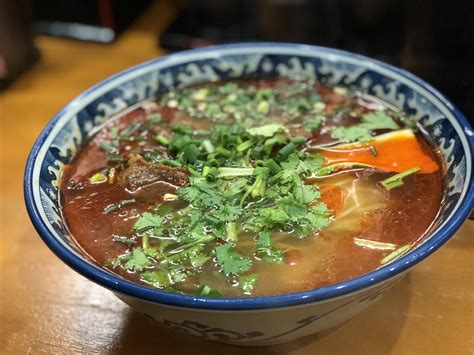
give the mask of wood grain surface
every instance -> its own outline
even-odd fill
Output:
[[[331,332],[306,338],[287,344],[263,348],[243,348],[211,342],[165,329],[153,321],[133,311],[106,290],[83,278],[63,264],[42,242],[29,221],[24,205],[22,188],[24,164],[34,140],[48,121],[61,107],[88,87],[116,72],[138,63],[164,54],[156,45],[156,34],[172,19],[174,11],[167,3],[159,2],[114,44],[104,45],[41,37],[36,42],[42,53],[42,60],[0,96],[0,163],[1,232],[0,243],[0,354],[7,354],[203,354],[240,354],[245,352],[269,354],[474,354],[474,221],[468,221],[444,247],[418,266],[380,302]]]

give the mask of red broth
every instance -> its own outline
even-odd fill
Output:
[[[240,120],[233,107],[220,105],[208,91],[227,83],[206,84],[187,90],[173,92],[153,102],[147,102],[109,121],[97,131],[63,172],[60,188],[63,215],[72,236],[80,248],[99,265],[137,283],[183,293],[230,297],[263,296],[303,291],[348,280],[376,269],[397,257],[397,252],[407,251],[423,239],[437,215],[444,189],[442,164],[436,152],[420,132],[408,140],[417,152],[412,158],[400,155],[401,170],[387,168],[387,157],[397,160],[396,151],[386,153],[388,145],[374,138],[390,129],[373,129],[370,134],[372,138],[344,146],[338,143],[331,130],[335,127],[349,127],[359,124],[364,114],[381,111],[392,117],[401,129],[410,122],[404,115],[380,100],[358,93],[322,86],[315,82],[301,82],[285,79],[235,82],[225,94],[227,99],[237,91],[237,99],[248,100],[245,90],[271,89],[261,95],[268,104],[272,94],[278,98],[271,105],[247,103],[241,110],[248,116],[253,109],[263,111],[257,118],[264,123],[280,121],[287,129],[286,136],[306,138],[299,150],[324,157],[323,167],[332,166],[335,155],[323,149],[308,150],[307,146],[343,147],[335,156],[345,162],[372,163],[372,167],[354,165],[336,169],[322,177],[303,179],[308,186],[314,186],[319,196],[313,204],[324,204],[327,224],[302,237],[285,228],[272,229],[272,245],[282,258],[270,261],[258,253],[258,231],[247,229],[236,220],[238,239],[232,242],[219,236],[209,242],[200,244],[199,255],[206,260],[194,268],[180,269],[178,274],[169,272],[163,282],[147,276],[178,266],[174,261],[164,265],[157,254],[149,254],[139,267],[129,261],[135,248],[165,248],[173,236],[162,231],[137,233],[137,221],[146,213],[161,215],[156,206],[168,206],[176,212],[189,205],[176,191],[189,185],[187,167],[176,167],[176,153],[172,153],[163,142],[169,143],[173,136],[172,124],[188,125],[196,132],[212,129],[215,125],[240,123],[245,127],[262,125]],[[238,272],[226,272],[225,266],[216,255],[216,247],[228,244],[243,258],[251,263],[251,267],[243,265]],[[405,177],[390,188],[380,185],[382,181],[418,163],[420,170]],[[304,123],[315,118],[314,111],[320,126],[308,129]],[[247,209],[262,201],[262,196],[247,200]],[[115,148],[103,144],[121,136]],[[157,232],[148,239],[144,245],[143,235]],[[296,101],[304,97],[300,106],[286,103]],[[284,103],[284,92],[294,91]],[[276,157],[277,144],[269,156]],[[254,181],[253,177],[244,177],[249,179],[248,189]],[[186,102],[187,95],[198,104]],[[152,164],[161,166],[159,170],[153,170]],[[220,234],[207,230],[208,236]],[[257,164],[255,159],[248,164]]]

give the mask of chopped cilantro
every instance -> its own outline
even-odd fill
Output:
[[[104,208],[103,211],[106,214],[113,212],[123,207],[124,206],[132,204],[136,202],[135,199],[126,199],[114,204],[109,205]]]
[[[344,127],[336,127],[331,130],[331,136],[333,138],[349,142],[369,140],[371,137],[372,130],[381,129],[390,129],[394,130],[399,128],[398,124],[389,116],[385,113],[381,111],[371,112],[362,115],[360,123],[352,126]]]
[[[264,231],[259,234],[256,244],[256,254],[264,260],[268,262],[274,262],[272,263],[282,264],[284,260],[284,250],[279,248],[274,248],[272,238],[270,232]]]
[[[158,270],[160,271],[146,271],[140,274],[141,279],[146,282],[154,286],[155,287],[160,288],[169,286],[171,283],[168,273],[163,270]]]
[[[207,208],[218,204],[223,200],[219,192],[215,189],[216,185],[214,182],[210,182],[206,179],[202,177],[190,177],[190,186],[181,188],[179,188],[177,192],[180,197],[191,204],[197,207]]]
[[[339,126],[332,129],[331,132],[331,138],[337,139],[349,142],[369,140],[371,138],[371,134],[370,130],[366,128],[359,125],[353,125],[355,126],[341,127]]]
[[[162,228],[161,229],[163,218],[159,215],[148,212],[144,212],[140,217],[135,223],[133,227],[134,229],[138,231],[147,230],[152,230],[155,235],[157,235],[161,234]]]
[[[310,132],[314,132],[313,133],[318,131],[321,125],[321,118],[317,117],[316,118],[308,119],[304,121],[304,127],[310,131]]]
[[[186,124],[169,124],[160,117],[118,132],[115,139],[101,145],[111,162],[119,153],[119,137],[131,139],[146,138],[142,133],[149,129],[149,138],[161,147],[157,150],[142,152],[148,163],[186,168],[189,172],[188,184],[162,196],[159,206],[141,213],[136,220],[129,236],[113,237],[116,242],[130,245],[129,251],[110,262],[113,267],[121,267],[129,272],[135,272],[143,282],[158,288],[173,290],[192,275],[198,276],[201,270],[214,267],[215,277],[237,283],[243,294],[253,294],[258,277],[253,270],[253,257],[266,262],[282,264],[286,250],[274,246],[272,235],[282,233],[299,239],[316,233],[332,221],[325,203],[320,202],[320,191],[315,185],[307,184],[307,178],[322,173],[324,160],[322,156],[309,154],[305,149],[307,131],[317,132],[324,123],[321,111],[324,104],[312,85],[302,84],[289,85],[281,92],[272,88],[243,87],[233,82],[222,86],[208,86],[167,93],[162,97],[160,105],[184,111],[193,118],[207,118],[217,123],[208,130],[196,130]],[[369,115],[355,129],[361,131],[356,138],[370,137],[371,130],[389,125],[384,117]],[[214,297],[222,297],[221,293],[204,283],[195,295]],[[272,123],[271,116],[277,109],[291,124]],[[254,241],[253,255],[246,249],[239,250],[239,242]],[[160,125],[171,130],[171,136],[160,134]],[[343,132],[341,139],[347,139],[347,132]],[[292,129],[295,125],[299,128],[294,135]],[[338,134],[334,128],[331,134]]]
[[[252,294],[253,291],[258,280],[258,274],[254,273],[253,274],[245,275],[241,275],[239,278],[239,286],[241,290],[242,290],[244,294]]]
[[[379,129],[390,129],[394,130],[399,129],[399,126],[392,118],[382,111],[378,111],[374,112],[370,112],[363,115],[362,116],[360,125],[365,128],[370,130]]]
[[[258,127],[249,128],[246,130],[249,135],[252,136],[273,137],[277,132],[282,131],[287,131],[287,129],[281,124],[271,123],[273,124],[270,124]]]
[[[138,247],[134,248],[131,253],[123,265],[124,268],[131,271],[140,271],[147,267],[152,265],[151,261],[149,260],[147,256],[144,252],[142,248]]]
[[[251,266],[251,260],[237,252],[232,244],[226,243],[215,248],[216,258],[217,262],[221,268],[223,273],[228,276],[231,275],[235,275],[249,270]]]

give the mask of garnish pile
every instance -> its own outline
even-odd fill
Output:
[[[135,223],[133,236],[119,242],[133,242],[134,238],[141,237],[142,245],[133,247],[129,252],[112,261],[112,267],[120,267],[140,273],[142,280],[160,288],[166,288],[183,281],[189,276],[200,272],[200,268],[207,262],[213,262],[217,269],[233,283],[238,283],[244,293],[250,293],[258,277],[252,270],[253,259],[260,259],[272,263],[284,263],[284,251],[273,245],[272,236],[276,233],[286,233],[296,238],[304,238],[314,234],[330,223],[330,214],[325,204],[318,201],[320,194],[316,186],[305,184],[305,178],[322,168],[322,157],[308,154],[298,149],[307,141],[303,136],[291,137],[283,125],[274,123],[246,129],[242,124],[217,124],[209,131],[194,131],[187,125],[170,125],[173,135],[169,141],[158,135],[157,140],[167,147],[175,159],[165,161],[172,166],[186,166],[189,172],[189,185],[178,189],[176,194],[166,195],[168,202],[159,205],[152,211],[143,213]],[[241,241],[250,241],[254,244],[253,255],[245,255],[237,248]],[[200,292],[210,288],[204,287]]]
[[[322,201],[320,191],[314,182],[329,175],[335,170],[357,167],[357,160],[341,157],[346,150],[335,150],[338,160],[332,165],[325,164],[330,153],[314,145],[321,138],[332,145],[362,143],[360,151],[370,151],[369,162],[381,160],[376,148],[369,143],[377,133],[400,129],[402,120],[396,111],[384,110],[357,110],[357,98],[343,88],[334,88],[335,100],[323,100],[315,89],[313,81],[288,83],[277,89],[233,82],[185,89],[165,94],[160,101],[161,110],[175,110],[188,119],[177,125],[161,117],[159,111],[148,114],[147,120],[132,122],[123,129],[111,128],[107,139],[100,141],[100,148],[107,153],[108,168],[96,173],[89,178],[90,184],[117,183],[130,160],[123,146],[138,147],[142,166],[153,165],[168,173],[179,170],[179,181],[173,193],[165,193],[157,204],[138,214],[129,235],[113,236],[114,241],[128,246],[127,252],[109,262],[109,268],[134,273],[143,282],[164,290],[214,297],[222,296],[220,292],[198,278],[204,269],[207,276],[223,279],[230,285],[240,288],[242,294],[251,295],[258,286],[257,262],[284,264],[287,251],[276,246],[275,237],[302,239],[316,235],[333,221],[332,213]],[[402,179],[417,172],[420,168],[415,167],[381,182],[387,190],[404,185]],[[105,207],[103,213],[119,213],[124,206],[134,205],[137,201],[133,197]],[[207,120],[209,129],[194,129],[192,121]],[[360,239],[359,244],[367,245],[367,241]]]

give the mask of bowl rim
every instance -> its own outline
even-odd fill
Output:
[[[98,266],[92,265],[76,254],[64,247],[49,230],[42,218],[34,202],[33,191],[33,170],[38,154],[46,139],[61,116],[79,102],[82,98],[106,84],[136,70],[173,58],[200,53],[224,51],[237,48],[243,49],[258,46],[271,46],[277,48],[301,49],[303,54],[307,53],[322,52],[367,61],[394,73],[422,87],[439,100],[464,129],[463,133],[472,154],[474,156],[474,134],[469,122],[456,106],[435,88],[416,76],[404,70],[371,58],[342,50],[325,47],[292,43],[248,42],[214,46],[184,51],[156,58],[131,67],[107,78],[93,86],[76,97],[60,110],[48,123],[38,136],[27,159],[24,177],[24,198],[28,213],[36,230],[47,246],[66,264],[80,274],[106,288],[112,291],[144,300],[170,306],[207,310],[235,311],[240,310],[260,310],[287,307],[327,300],[365,289],[392,278],[417,264],[444,244],[460,227],[468,216],[474,204],[474,188],[472,167],[470,173],[470,184],[457,210],[451,217],[451,223],[430,236],[426,242],[389,264],[350,280],[306,291],[273,296],[237,298],[220,298],[175,294],[133,283],[113,274]]]

